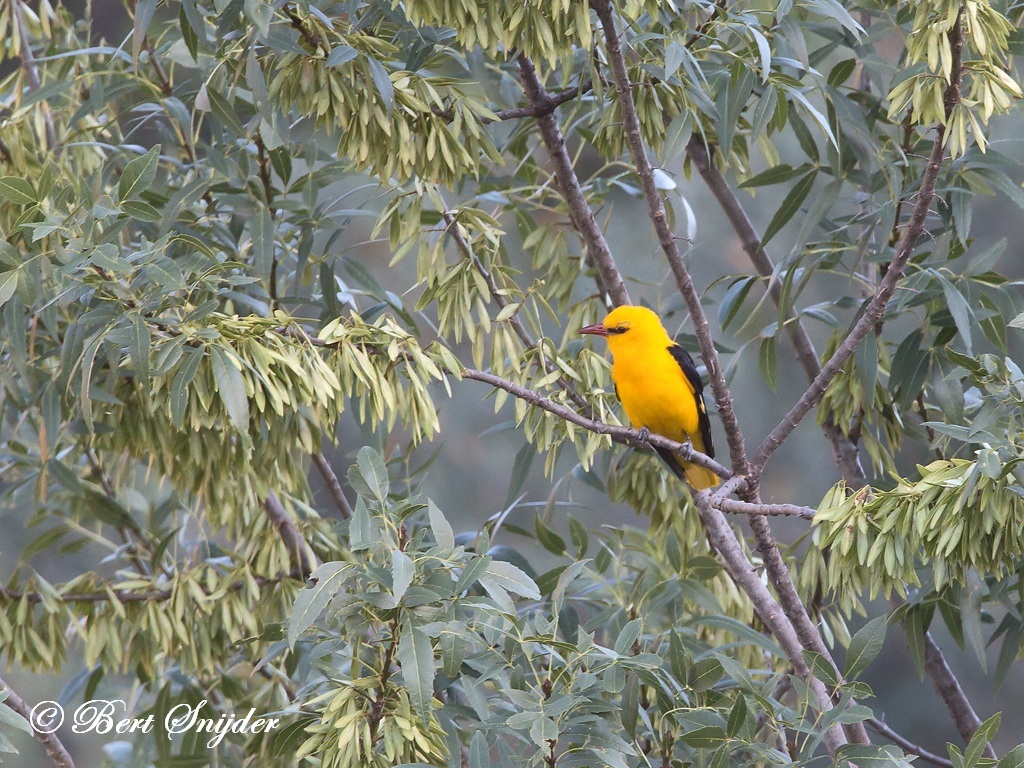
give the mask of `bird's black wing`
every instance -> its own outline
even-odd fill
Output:
[[[693,388],[698,411],[700,435],[704,446],[704,453],[711,458],[715,458],[715,453],[711,433],[710,421],[707,411],[703,394],[704,385],[693,359],[685,349],[678,345],[674,345],[668,347],[669,352],[683,371]]]

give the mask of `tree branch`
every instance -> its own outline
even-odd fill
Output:
[[[768,293],[775,306],[779,306],[781,299],[781,288],[774,276],[774,266],[744,208],[725,178],[711,160],[709,150],[698,135],[694,134],[687,146],[687,154],[725,213],[758,274],[768,279]],[[866,480],[856,444],[842,432],[829,414],[822,426],[833,452],[836,463],[845,481],[853,488],[862,487]],[[815,348],[800,318],[791,307],[786,309],[784,329],[792,342],[797,359],[804,371],[809,383],[814,381],[821,368]]]
[[[26,720],[30,724],[33,736],[41,743],[50,759],[56,768],[75,768],[73,759],[58,737],[55,732],[45,732],[35,727],[32,715],[32,708],[4,680],[0,678],[0,691],[7,691],[7,697],[3,700],[3,704]]]
[[[968,743],[982,724],[952,671],[948,666],[940,649],[928,631],[924,633],[925,653],[924,667],[936,691],[945,704],[962,739]],[[996,758],[996,754],[990,744],[986,744],[984,753],[986,757]]]
[[[747,461],[742,432],[735,414],[732,398],[725,381],[698,293],[677,249],[675,236],[669,225],[663,203],[654,181],[652,167],[647,157],[623,52],[615,27],[612,0],[593,0],[592,5],[601,23],[621,109],[623,126],[625,130],[638,177],[641,183],[651,220],[680,292],[686,304],[707,369],[718,412],[727,436],[733,470],[739,474],[746,474]]]
[[[551,413],[563,419],[597,434],[606,435],[616,442],[633,447],[639,444],[643,436],[640,431],[629,427],[612,425],[586,417],[561,404],[557,403],[538,392],[516,384],[493,374],[473,369],[463,369],[460,374],[462,378],[478,381],[506,391],[515,397]],[[731,477],[732,473],[728,469],[704,454],[694,450],[689,443],[679,443],[653,433],[647,436],[646,441],[650,446],[664,448],[673,452],[684,461],[692,462],[708,469],[723,477]]]
[[[264,501],[264,508],[284,544],[297,560],[301,574],[306,578],[319,564],[318,559],[311,549],[294,522],[274,492],[270,491]]]
[[[759,472],[772,454],[821,398],[829,384],[853,354],[859,344],[881,319],[924,229],[937,178],[942,166],[945,125],[939,124],[923,177],[915,206],[884,277],[853,328],[805,392],[784,418],[765,438],[753,458],[753,471]],[[956,23],[949,34],[953,63],[950,85],[946,88],[945,103],[947,117],[960,99],[960,81],[962,73],[962,43],[962,7]]]
[[[816,511],[812,508],[789,504],[753,503],[710,495],[709,500],[712,505],[721,511],[733,514],[740,514],[766,516],[794,516],[809,520],[813,519]]]
[[[317,452],[312,454],[312,459],[323,479],[337,507],[342,519],[349,520],[353,515],[353,511],[343,491],[338,477],[322,453]]]
[[[937,755],[910,741],[881,721],[875,718],[871,718],[867,722],[874,730],[907,752],[914,754],[929,762],[942,768],[954,768],[952,761],[947,758]]]
[[[25,27],[24,14],[21,0],[12,0],[11,4],[13,25],[18,37],[21,61],[28,85],[28,91],[38,91],[41,86],[38,68]],[[40,107],[43,118],[46,148],[55,150],[57,146],[57,137],[53,122],[45,101]]]
[[[832,696],[822,682],[812,675],[803,657],[804,646],[782,608],[773,597],[750,562],[731,527],[721,512],[712,506],[708,491],[700,491],[694,498],[710,542],[715,549],[733,580],[749,597],[759,618],[775,637],[793,668],[795,673],[808,681],[821,712],[826,712],[833,708]],[[830,753],[834,756],[837,749],[848,742],[842,727],[836,724],[826,733],[825,742]]]
[[[630,304],[629,295],[604,236],[587,202],[566,147],[564,137],[555,117],[552,97],[545,90],[532,61],[520,53],[518,60],[524,91],[531,106],[536,112],[536,120],[543,141],[554,165],[556,180],[569,209],[573,225],[580,234],[585,244],[587,262],[597,269],[600,288],[613,305]]]

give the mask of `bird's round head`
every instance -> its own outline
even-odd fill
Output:
[[[623,305],[610,312],[601,323],[579,329],[579,333],[606,337],[612,346],[619,346],[620,341],[640,344],[646,341],[657,342],[668,341],[669,337],[656,313],[648,308],[640,306]]]

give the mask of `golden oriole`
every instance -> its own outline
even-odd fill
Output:
[[[602,323],[580,328],[579,333],[605,337],[613,359],[612,376],[616,392],[630,421],[635,428],[658,434],[678,442],[689,441],[696,450],[713,458],[714,454],[709,420],[703,396],[703,384],[692,357],[669,336],[656,313],[641,306],[620,306],[607,315]],[[654,448],[673,469],[681,467],[689,484],[698,491],[718,484],[720,478],[710,470],[689,462],[683,462],[667,449]]]

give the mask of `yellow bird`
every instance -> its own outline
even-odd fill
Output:
[[[703,396],[703,384],[692,357],[669,336],[656,313],[644,307],[626,305],[614,309],[601,323],[580,328],[579,333],[605,337],[613,358],[612,375],[617,395],[629,420],[635,428],[658,434],[678,442],[690,442],[694,449],[713,458],[714,454],[709,420]],[[719,484],[718,475],[694,463],[682,462],[667,449],[654,448],[678,475],[681,467],[689,484],[699,491]]]

